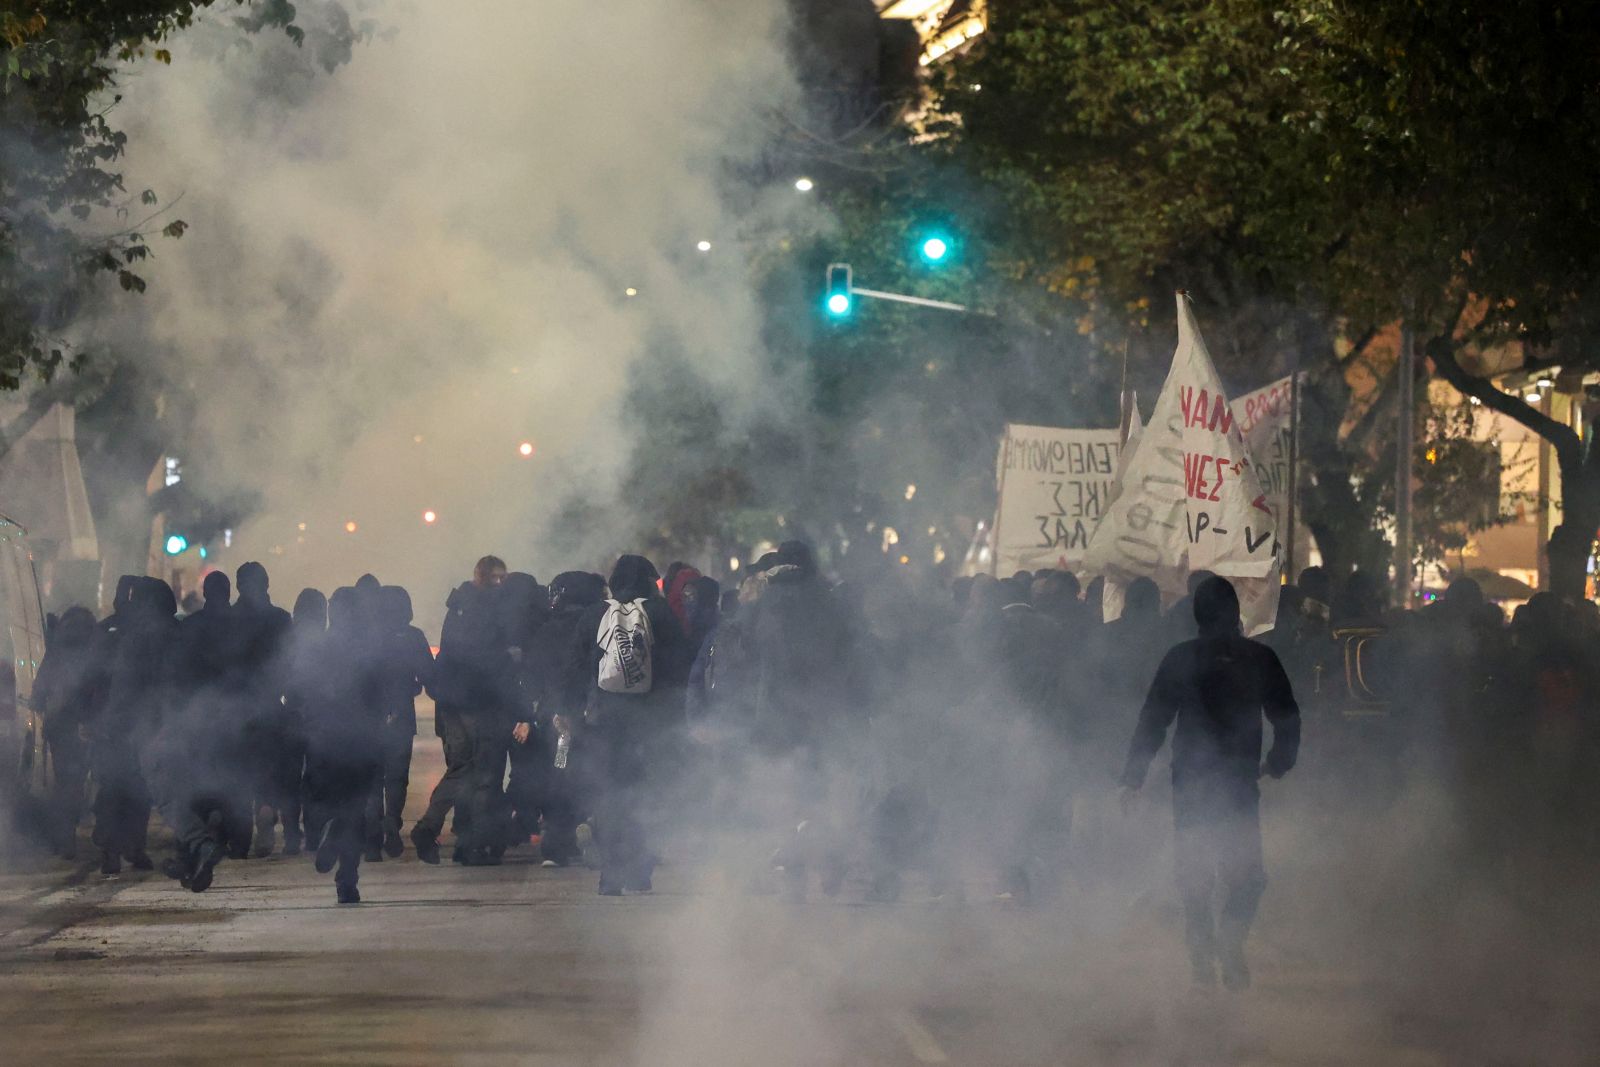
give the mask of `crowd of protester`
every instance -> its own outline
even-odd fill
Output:
[[[1118,785],[1131,796],[1172,730],[1176,857],[1196,980],[1247,984],[1241,948],[1264,885],[1257,780],[1292,770],[1300,742],[1300,710],[1338,722],[1355,707],[1404,723],[1403,739],[1351,757],[1501,784],[1471,792],[1549,811],[1541,827],[1593,851],[1595,822],[1584,770],[1593,765],[1600,614],[1538,593],[1509,620],[1464,578],[1423,611],[1388,612],[1382,586],[1359,572],[1338,580],[1312,567],[1283,589],[1277,625],[1259,643],[1243,638],[1232,586],[1202,573],[1170,610],[1147,578],[1123,588],[1121,618],[1101,622],[1102,587],[1061,571],[951,579],[890,565],[865,578],[830,582],[805,543],[790,541],[748,567],[734,590],[679,562],[660,572],[643,556],[622,555],[608,576],[571,570],[543,584],[488,555],[449,597],[436,654],[413,622],[409,594],[369,575],[327,597],[308,588],[287,612],[273,605],[260,563],[238,568],[236,600],[226,573],[206,574],[202,602],[180,616],[171,587],[158,579],[124,577],[106,620],[75,607],[54,620],[35,688],[53,761],[52,840],[62,856],[74,855],[88,781],[93,781],[93,835],[103,873],[152,868],[146,840],[153,808],[175,839],[165,873],[197,893],[210,887],[220,861],[310,851],[343,902],[359,902],[358,866],[414,851],[436,865],[448,822],[455,863],[480,867],[536,840],[545,867],[592,861],[604,896],[650,891],[655,864],[693,837],[742,843],[715,856],[749,892],[837,893],[853,871],[871,901],[895,900],[914,871],[937,893],[961,893],[975,870],[1013,900],[1048,898],[1068,881],[1118,877],[1127,850],[1110,846],[1104,802]],[[408,834],[403,823],[420,694],[431,695],[446,770]],[[1494,834],[1494,802],[1480,820]]]

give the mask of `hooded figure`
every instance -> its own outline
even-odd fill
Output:
[[[177,644],[176,599],[166,582],[146,577],[135,582],[121,622],[110,632],[102,654],[108,673],[106,698],[91,729],[94,739],[94,773],[97,782],[94,841],[101,848],[103,873],[116,874],[124,857],[140,870],[153,868],[146,851],[148,824],[153,799],[140,763],[141,752],[161,729],[171,695],[170,670]]]
[[[656,585],[659,575],[652,563],[640,555],[624,555],[619,558],[608,583],[613,599],[588,608],[577,625],[572,662],[581,664],[589,686],[587,709],[597,771],[597,840],[602,852],[601,895],[620,895],[624,891],[650,891],[654,857],[646,840],[645,817],[661,818],[660,784],[683,721],[683,690],[691,656],[682,628]],[[600,668],[607,653],[599,640],[613,606],[638,605],[645,615],[649,637],[650,688],[643,692],[608,692],[599,687]]]
[[[668,606],[685,630],[689,629],[688,609],[685,600],[685,591],[702,577],[701,572],[691,566],[684,564],[674,564],[673,568],[669,568],[669,576],[663,584]]]
[[[284,711],[289,741],[284,757],[290,790],[279,813],[284,830],[284,855],[298,855],[307,836],[317,841],[321,830],[305,797],[305,773],[308,716],[321,688],[328,683],[320,675],[326,667],[324,645],[327,641],[328,599],[318,589],[306,588],[295,599],[284,655]]]
[[[59,856],[70,859],[76,855],[76,832],[82,813],[90,758],[89,731],[104,696],[105,681],[100,662],[96,619],[86,608],[74,606],[63,613],[50,634],[33,688],[32,700],[43,716],[45,737],[54,774],[50,797],[50,839]]]
[[[380,736],[381,721],[375,636],[363,624],[359,594],[351,586],[338,589],[329,602],[329,630],[321,648],[308,714],[307,797],[316,810],[315,821],[319,828],[315,867],[321,874],[337,868],[335,882],[339,904],[359,903],[358,873],[365,842],[366,801],[382,768]]]
[[[1211,576],[1196,587],[1193,612],[1200,636],[1174,646],[1160,664],[1139,718],[1121,781],[1128,794],[1141,788],[1149,767],[1175,721],[1172,770],[1178,883],[1185,905],[1187,940],[1196,983],[1213,985],[1218,964],[1226,987],[1240,990],[1250,983],[1243,947],[1265,885],[1259,819],[1259,777],[1282,778],[1296,763],[1300,732],[1299,711],[1287,676],[1272,649],[1242,636],[1238,597],[1227,579]],[[1220,922],[1213,914],[1212,893],[1218,880],[1224,893]],[[1263,718],[1273,726],[1273,743],[1263,762]]]
[[[580,620],[605,598],[605,581],[600,575],[575,571],[558,574],[549,586],[550,613],[525,650],[524,666],[535,717],[526,741],[522,743],[543,773],[537,784],[541,860],[545,866],[565,866],[581,857],[576,831],[585,796],[583,772],[583,713],[590,683],[586,673],[572,662],[571,650],[580,643]],[[562,735],[568,739],[565,766],[556,767]]]
[[[251,561],[240,566],[235,574],[239,598],[233,609],[239,695],[243,703],[245,745],[242,778],[250,790],[244,801],[254,816],[254,856],[261,858],[271,854],[274,847],[273,835],[279,811],[290,804],[290,794],[294,792],[294,747],[282,701],[285,683],[284,670],[287,637],[291,622],[291,614],[270,602],[268,573],[262,564]]]
[[[376,696],[382,718],[378,732],[383,766],[368,802],[366,860],[377,862],[385,855],[394,858],[403,853],[402,818],[408,790],[410,766],[417,726],[415,699],[433,679],[434,658],[426,635],[412,624],[413,606],[409,593],[400,586],[382,586],[376,594]]]
[[[504,562],[492,556],[480,559],[474,568],[474,578],[449,594],[430,693],[436,701],[435,730],[443,744],[447,770],[434,789],[427,810],[410,831],[413,844],[423,862],[439,863],[438,840],[447,816],[454,808],[458,833],[455,859],[464,863],[493,858],[490,851],[503,842],[490,840],[492,827],[471,825],[477,804],[473,798],[492,785],[489,768],[474,761],[491,761],[498,751],[503,771],[504,747],[488,734],[510,729],[516,707],[516,682],[500,597],[506,573]]]

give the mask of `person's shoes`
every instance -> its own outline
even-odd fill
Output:
[[[563,865],[558,863],[555,859],[544,859],[540,865],[543,868],[556,868]]]
[[[438,865],[441,860],[437,839],[428,836],[419,829],[414,828],[410,835],[413,846],[420,860],[431,865]]]
[[[140,850],[128,857],[128,862],[133,869],[141,871],[150,871],[154,870],[154,864],[147,852]]]
[[[271,855],[274,847],[274,831],[277,820],[277,814],[273,808],[264,805],[259,808],[255,818],[254,835],[255,846],[252,853],[255,858],[265,858]]]
[[[1241,992],[1248,989],[1251,983],[1251,975],[1241,947],[1232,949],[1228,948],[1220,949],[1218,961],[1223,987],[1231,992]]]
[[[382,862],[384,855],[381,847],[369,845],[364,851],[364,859],[368,862],[375,863]]]
[[[314,863],[315,869],[318,873],[327,873],[332,871],[338,860],[337,851],[337,846],[335,842],[333,821],[331,819],[323,828],[321,838],[316,850]]]
[[[452,852],[451,859],[453,864],[469,865],[470,856],[467,849],[457,844]]]
[[[383,836],[382,849],[389,858],[398,858],[404,852],[404,844],[398,826],[386,829]]]
[[[161,864],[161,871],[167,877],[181,883],[186,883],[189,877],[189,871],[186,862],[175,856],[163,860]]]
[[[336,889],[338,903],[342,905],[349,904],[360,904],[361,898],[356,885],[337,885]]]
[[[205,840],[197,847],[195,867],[188,880],[188,887],[192,892],[200,893],[210,888],[213,881],[215,867],[221,860],[224,851],[214,842]]]
[[[614,897],[621,897],[623,894],[623,890],[620,884],[601,879],[598,889],[598,895]]]
[[[121,859],[117,852],[108,849],[104,849],[101,856],[100,871],[102,875],[110,876],[120,874],[122,868]]]

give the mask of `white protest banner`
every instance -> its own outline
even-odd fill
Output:
[[[1235,420],[1244,437],[1249,454],[1255,463],[1259,480],[1281,531],[1287,521],[1290,484],[1292,377],[1285,377],[1233,401],[1231,405]]]
[[[1049,568],[1078,570],[1090,538],[1109,502],[1119,454],[1118,431],[1071,429],[1008,424],[1001,442],[998,464],[999,500],[994,536],[995,573],[1004,577],[1016,571]]]
[[[1127,463],[1120,490],[1084,557],[1087,570],[1125,584],[1141,576],[1153,578],[1169,603],[1184,594],[1189,572],[1205,569],[1229,578],[1239,590],[1246,633],[1256,634],[1271,628],[1276,613],[1278,564],[1275,520],[1260,485],[1248,449],[1196,324],[1187,296],[1178,294],[1179,339],[1173,362],[1153,413]]]

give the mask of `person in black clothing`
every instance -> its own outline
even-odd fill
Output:
[[[540,857],[544,866],[563,867],[582,857],[576,833],[583,801],[580,757],[582,716],[588,693],[588,677],[572,663],[569,653],[579,642],[579,623],[586,612],[604,599],[605,581],[600,576],[583,572],[567,572],[557,575],[550,585],[550,614],[533,637],[523,659],[535,716],[532,722],[517,725],[518,744],[527,748],[544,771],[538,802],[541,819]],[[565,759],[561,759],[562,737],[566,736]]]
[[[463,863],[480,857],[471,853],[480,843],[472,838],[473,790],[479,786],[474,758],[489,755],[479,735],[486,728],[497,728],[509,718],[512,687],[511,661],[498,607],[499,589],[508,574],[503,560],[487,555],[475,565],[473,579],[450,593],[430,693],[435,698],[435,731],[443,742],[446,770],[433,792],[426,812],[409,834],[420,859],[428,863],[439,863],[438,840],[446,817],[454,807],[458,833],[455,859]]]
[[[1289,679],[1271,648],[1242,637],[1238,596],[1226,579],[1212,576],[1194,591],[1194,613],[1200,636],[1172,647],[1161,663],[1140,715],[1122,779],[1124,806],[1142,785],[1150,765],[1175,720],[1172,768],[1178,883],[1185,907],[1187,942],[1196,983],[1206,987],[1214,983],[1218,963],[1225,986],[1236,991],[1250,984],[1243,947],[1266,883],[1259,823],[1259,778],[1264,774],[1278,779],[1294,767],[1299,747],[1300,717]],[[1272,745],[1263,763],[1263,715],[1273,728]],[[1223,895],[1220,923],[1213,913],[1212,894],[1219,881]]]
[[[165,865],[166,873],[197,893],[210,887],[215,866],[228,851],[229,835],[243,830],[247,848],[249,819],[229,818],[236,793],[231,758],[237,746],[235,718],[229,713],[227,684],[231,650],[230,607],[231,583],[225,573],[211,572],[201,583],[206,605],[176,624],[173,637],[174,660],[169,672],[173,680],[174,701],[147,754],[152,781],[159,784],[157,801],[163,820],[173,830],[175,857]]]
[[[549,613],[549,595],[531,574],[516,572],[508,574],[501,590],[500,611],[510,659],[513,699],[503,728],[486,731],[485,740],[503,749],[499,754],[488,753],[476,798],[487,811],[500,839],[491,846],[491,856],[507,846],[527,843],[538,831],[540,798],[544,790],[547,762],[533,728],[537,695],[531,672],[531,653],[535,635]],[[503,794],[499,786],[509,756],[510,772]]]
[[[381,710],[375,649],[371,631],[363,627],[355,589],[348,587],[339,589],[329,601],[329,630],[312,671],[307,730],[307,778],[309,798],[317,809],[317,821],[321,827],[315,861],[319,874],[334,870],[338,901],[342,904],[359,903],[358,874],[365,841],[365,815],[368,798],[383,766],[380,745]]]
[[[691,654],[683,631],[657,586],[659,575],[652,563],[640,555],[620,556],[608,582],[612,599],[589,607],[576,624],[573,662],[581,665],[590,686],[586,716],[597,772],[595,827],[602,863],[598,892],[609,896],[650,891],[656,859],[647,836],[646,819],[656,814],[663,755],[677,739],[677,728],[683,724],[684,687]],[[644,612],[650,634],[648,650],[633,646],[633,654],[647,658],[650,688],[637,692],[613,692],[600,688],[600,669],[614,635],[603,633],[611,608],[636,605]]]
[[[139,871],[153,868],[145,848],[152,797],[140,760],[141,752],[161,728],[164,708],[170,697],[167,674],[176,642],[176,599],[166,582],[147,578],[136,581],[122,622],[107,634],[109,641],[102,654],[109,674],[107,696],[93,727],[94,774],[97,782],[94,840],[102,853],[101,872],[117,874],[125,857]]]
[[[254,815],[254,855],[259,858],[269,855],[274,847],[273,834],[280,810],[287,806],[293,789],[294,747],[288,720],[282,703],[284,646],[291,622],[290,614],[270,602],[268,573],[260,562],[245,562],[236,572],[238,599],[232,611],[234,686],[239,703],[243,743],[241,784],[248,788],[248,794],[241,793],[240,807]],[[292,835],[286,823],[286,842]]]
[[[53,774],[50,802],[49,838],[58,855],[70,860],[76,856],[76,834],[84,806],[85,787],[90,765],[90,725],[96,718],[104,691],[104,679],[97,654],[97,625],[93,615],[83,607],[71,607],[59,618],[50,634],[32,693],[33,704],[42,712]]]
[[[318,590],[307,587],[296,597],[291,617],[291,625],[285,641],[283,667],[284,713],[288,739],[284,757],[285,786],[290,787],[279,815],[284,828],[284,855],[298,855],[304,840],[320,841],[321,827],[306,799],[305,772],[308,716],[318,683],[315,674],[320,667],[321,647],[327,639],[328,598]]]
[[[432,680],[434,663],[431,647],[421,630],[412,625],[413,611],[410,595],[403,587],[383,586],[379,595],[379,698],[383,715],[380,730],[383,771],[369,799],[367,821],[367,860],[379,860],[385,853],[392,858],[403,853],[402,820],[408,789],[409,773],[417,726],[415,699]]]

